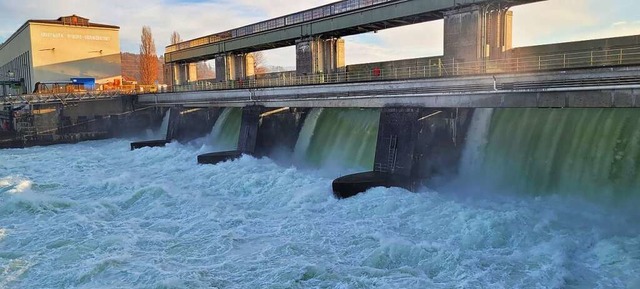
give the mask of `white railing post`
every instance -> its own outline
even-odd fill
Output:
[[[542,62],[541,64],[542,59],[541,56],[538,56],[538,70],[541,70]]]
[[[623,50],[621,47],[619,55],[619,63],[617,64],[622,65],[623,61]]]

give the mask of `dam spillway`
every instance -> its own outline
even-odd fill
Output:
[[[163,148],[145,147],[131,153],[127,140],[115,139],[75,144],[2,151],[0,155],[0,262],[0,286],[31,287],[179,286],[184,287],[230,286],[230,280],[258,288],[274,283],[305,287],[360,286],[399,286],[404,288],[449,287],[466,284],[472,287],[492,286],[499,282],[509,288],[525,288],[544,284],[554,287],[635,287],[637,280],[639,229],[637,222],[638,112],[634,109],[421,109],[404,108],[364,109],[200,109],[178,109],[168,131],[175,137]],[[412,194],[407,189],[375,187],[350,199],[336,200],[330,183],[345,174],[374,170],[384,162],[388,169],[413,177],[418,183]],[[197,165],[196,156],[218,150],[239,149],[244,111],[258,115],[253,153],[214,165]],[[401,148],[405,135],[413,145]],[[411,154],[388,153],[410,148]],[[401,159],[412,160],[410,168]]]
[[[417,115],[421,118],[415,120],[419,129],[411,137],[416,144],[411,151],[411,169],[402,174],[415,180],[417,185],[434,188],[467,182],[493,190],[512,190],[531,195],[550,194],[581,194],[590,199],[615,199],[638,189],[638,119],[636,109],[513,109],[437,110],[418,110]],[[355,173],[375,170],[376,154],[382,149],[377,147],[380,111],[375,109],[348,109],[319,108],[309,110],[280,112],[277,119],[269,113],[259,119],[259,127],[264,121],[271,122],[270,132],[263,132],[255,144],[256,150],[277,151],[279,155],[297,166],[323,169],[329,168],[346,173]],[[221,116],[204,139],[208,152],[236,150],[243,112],[237,108],[222,109]],[[280,139],[272,136],[273,130],[291,137],[294,141],[279,145],[264,143],[265,139]],[[278,125],[282,121],[294,121],[286,130]],[[407,163],[399,163],[397,167],[406,167]],[[270,156],[261,152],[260,156]]]
[[[1,151],[0,158],[0,256],[0,284],[8,288],[105,287],[234,287],[236,283],[258,288],[276,284],[291,287],[381,287],[423,288],[464,286],[526,288],[542,285],[550,287],[635,287],[637,283],[639,228],[637,210],[626,210],[621,206],[607,207],[567,195],[527,195],[517,191],[419,190],[417,194],[396,188],[374,188],[353,198],[338,201],[332,196],[330,182],[338,176],[334,170],[303,169],[249,156],[216,165],[199,165],[193,160],[201,153],[204,140],[182,144],[175,141],[162,148],[145,148],[129,152],[127,139],[112,139],[75,144]]]
[[[477,157],[480,161],[473,173],[477,178],[473,180],[530,194],[579,194],[595,198],[609,198],[624,199],[632,195],[640,189],[640,115],[636,109],[495,109],[493,113],[487,130],[480,141],[484,142]],[[473,146],[479,144],[467,144]]]

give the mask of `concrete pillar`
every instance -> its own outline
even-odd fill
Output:
[[[165,78],[170,85],[185,85],[190,82],[194,82],[198,80],[197,73],[197,63],[173,63],[165,65]]]
[[[456,63],[460,64],[477,62],[481,60],[490,59],[499,59],[504,57],[506,51],[512,49],[512,12],[508,11],[509,7],[496,1],[485,5],[474,5],[445,12],[444,19],[444,56],[446,64]]]
[[[378,172],[411,177],[414,160],[414,152],[416,143],[414,137],[418,132],[418,120],[420,116],[420,108],[383,108],[380,114],[379,128],[374,163],[374,171]]]
[[[188,82],[194,82],[198,80],[197,71],[197,63],[187,63],[189,64],[185,64],[186,75],[185,79],[186,78]]]
[[[237,148],[238,151],[244,154],[253,154],[255,151],[257,142],[258,130],[260,122],[260,114],[265,111],[263,106],[247,106],[243,107],[241,124]]]
[[[216,81],[221,82],[252,78],[255,74],[255,62],[252,54],[229,54],[227,55],[219,56],[215,58]]]
[[[344,40],[339,38],[324,39],[320,38],[307,38],[296,41],[296,70],[298,75],[306,75],[324,73],[330,73],[337,72],[340,68],[344,68],[345,66]]]
[[[177,83],[175,75],[175,64],[171,63],[165,63],[164,68],[163,75],[164,73],[164,79],[166,84],[172,86],[177,85]]]
[[[181,113],[183,109],[182,107],[171,107],[169,113],[169,119],[168,126],[165,139],[166,141],[170,141],[177,138],[180,124],[180,119]]]
[[[344,176],[333,181],[332,186],[335,196],[339,198],[348,198],[371,188],[380,186],[389,187],[401,187],[413,191],[416,187],[417,181],[414,174],[415,154],[417,144],[415,136],[419,131],[420,108],[383,108],[380,114],[379,126],[373,171]]]

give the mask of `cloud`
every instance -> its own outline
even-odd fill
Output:
[[[617,0],[611,1],[587,0],[549,0],[532,4],[514,7],[514,23],[513,38],[515,47],[563,42],[628,35],[639,34],[640,30],[635,29],[636,25],[626,23],[625,17],[637,18],[626,11],[638,11],[640,7],[640,2],[633,0]]]
[[[334,0],[210,0],[151,0],[147,1],[131,0],[68,0],[62,1],[31,0],[27,1],[0,1],[0,11],[4,11],[0,23],[0,41],[6,39],[28,19],[54,19],[60,16],[74,14],[89,18],[92,22],[119,25],[122,51],[138,52],[141,28],[145,24],[152,28],[158,53],[162,54],[173,30],[179,32],[183,39],[190,39],[223,31],[275,17],[334,2]],[[514,7],[514,46],[521,46],[586,39],[596,37],[606,37],[635,34],[640,34],[640,25],[635,14],[640,8],[640,2],[633,0],[600,1],[596,0],[549,0],[533,4]],[[346,37],[347,63],[356,63],[437,55],[442,53],[442,21],[386,30],[360,36]],[[289,66],[295,65],[294,49],[289,47],[266,52],[268,65]]]

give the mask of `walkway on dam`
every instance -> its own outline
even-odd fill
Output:
[[[493,107],[512,106],[541,107],[636,106],[635,96],[640,66],[640,47],[629,47],[619,49],[599,50],[462,63],[446,62],[438,57],[428,58],[427,65],[420,65],[390,69],[376,69],[298,76],[291,72],[289,76],[281,73],[277,78],[261,77],[243,81],[216,82],[209,80],[198,81],[193,84],[173,87],[174,93],[140,94],[140,104],[147,105],[225,106],[240,106],[258,103],[267,106],[284,106],[377,107],[395,104],[427,106],[457,106],[468,107],[489,106]],[[84,92],[16,95],[0,98],[2,103],[60,103],[101,100],[126,95],[134,95],[139,92],[131,90],[85,91]],[[591,98],[589,102],[565,100],[555,100],[550,105],[547,97],[552,94],[577,90],[588,91],[599,91],[600,96]],[[543,96],[533,103],[528,95],[525,101],[518,100],[526,94]],[[609,97],[602,92],[610,91],[614,95],[628,95],[623,97]],[[471,97],[481,95],[483,102],[471,101]]]
[[[139,95],[139,104],[157,106],[216,107],[241,107],[249,105],[262,105],[268,107],[374,107],[397,106],[430,107],[640,107],[640,66],[623,66],[529,73],[461,76],[432,79],[412,79],[297,86],[287,86],[264,88],[246,88],[226,90],[197,91]]]
[[[392,69],[377,68],[374,64],[368,71],[350,71],[304,75],[296,75],[295,71],[277,73],[260,76],[251,79],[220,82],[213,80],[201,80],[185,85],[177,85],[172,87],[174,92],[213,90],[244,89],[310,85],[367,81],[368,82],[392,80],[438,78],[480,75],[485,74],[493,75],[568,70],[590,68],[640,65],[640,47],[626,47],[618,49],[606,49],[546,55],[540,55],[468,62],[447,61],[440,57],[425,58],[421,63],[414,66],[397,67]]]

